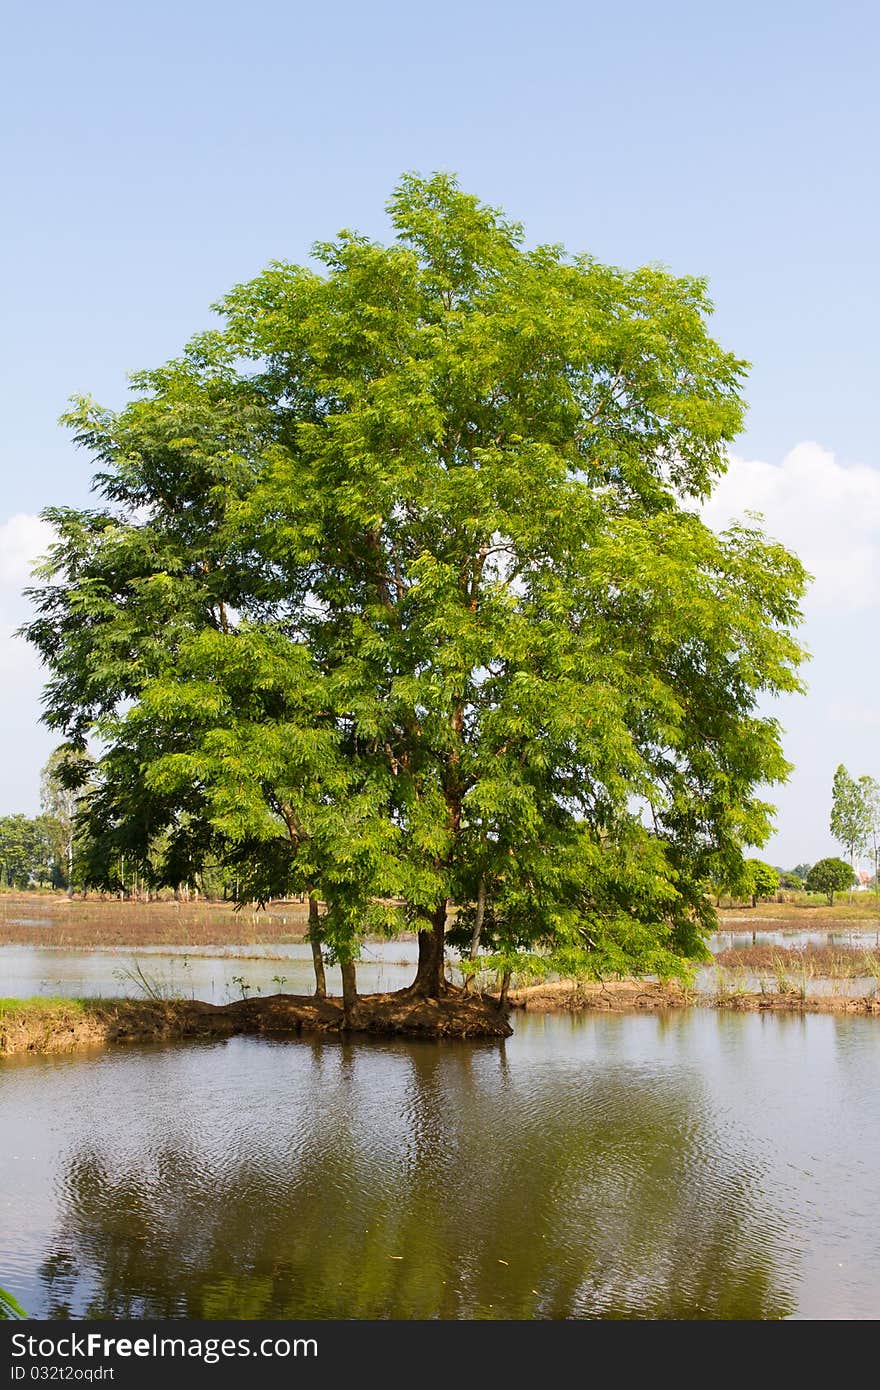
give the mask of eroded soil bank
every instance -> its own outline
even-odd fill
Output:
[[[362,1035],[424,1039],[501,1039],[512,1035],[508,1009],[501,1009],[496,996],[467,995],[455,989],[438,1000],[415,997],[404,991],[362,996],[347,1023],[340,1000],[281,994],[216,1005],[197,1000],[75,999],[8,1000],[0,1002],[0,1055],[61,1052],[88,1045],[220,1039],[242,1034],[287,1037],[305,1034]],[[712,995],[690,992],[678,985],[632,979],[597,983],[551,982],[509,992],[509,1009],[536,1012],[628,1012],[700,1007],[747,1012],[830,1013],[880,1016],[880,1000],[875,996],[803,996],[798,992],[731,992]]]
[[[196,1000],[155,1001],[122,999],[50,1000],[6,1000],[0,1007],[0,1054],[58,1052],[89,1045],[225,1038],[241,1034],[292,1036],[303,1034],[371,1035],[429,1039],[452,1038],[503,1038],[511,1035],[507,1009],[500,1009],[496,1000],[480,996],[468,996],[456,991],[437,1000],[414,997],[403,992],[362,996],[347,1023],[340,1000],[280,994],[216,1005]]]
[[[735,990],[716,994],[702,994],[686,990],[675,982],[663,984],[635,979],[616,981],[578,983],[563,981],[536,985],[509,992],[508,1001],[512,1008],[540,1012],[576,1012],[585,1010],[619,1012],[674,1008],[703,1007],[751,1012],[768,1011],[880,1015],[880,999],[875,996],[851,997],[841,995],[803,996],[796,990],[789,992],[747,992]]]

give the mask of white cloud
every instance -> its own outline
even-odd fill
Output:
[[[880,471],[863,465],[844,467],[832,453],[814,442],[803,442],[790,451],[779,465],[732,456],[728,470],[702,512],[707,522],[718,530],[752,510],[763,514],[763,529],[796,553],[815,579],[807,596],[807,607],[814,610],[854,611],[880,607]]]
[[[20,513],[0,524],[0,592],[5,600],[10,596],[10,591],[17,596],[21,588],[31,583],[31,571],[34,564],[46,551],[52,540],[52,527],[38,516]]]
[[[14,631],[29,615],[31,607],[21,591],[36,582],[32,576],[32,567],[44,555],[52,541],[53,529],[36,515],[18,514],[0,524],[0,672],[6,675],[28,669],[36,669],[36,657],[28,662],[28,650],[22,641],[14,637]]]
[[[17,627],[28,618],[31,610],[21,591],[33,582],[32,567],[46,551],[52,540],[52,528],[38,517],[30,514],[18,514],[0,523],[0,727],[3,731],[6,753],[0,787],[0,815],[19,810],[31,814],[37,810],[39,769],[56,739],[39,724],[40,698],[44,676],[36,651],[14,633]]]

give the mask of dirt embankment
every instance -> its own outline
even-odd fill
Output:
[[[563,981],[536,985],[510,991],[508,1001],[512,1008],[537,1012],[622,1012],[697,1007],[753,1012],[762,1011],[880,1015],[880,998],[873,995],[857,998],[838,995],[803,997],[798,991],[756,992],[733,991],[711,995],[688,991],[674,981],[666,984],[635,979],[581,983]]]
[[[62,1052],[76,1047],[109,1043],[140,1043],[194,1039],[211,1040],[246,1034],[278,1037],[313,1034],[396,1036],[421,1039],[502,1038],[511,1035],[507,1009],[500,1009],[496,1000],[455,992],[436,1000],[418,998],[401,992],[361,996],[348,1022],[344,1018],[341,1000],[282,994],[238,1001],[219,1006],[196,1000],[155,1001],[147,1000],[6,1000],[0,1008],[0,1054]]]

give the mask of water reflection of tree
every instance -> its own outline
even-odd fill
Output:
[[[754,1166],[715,1125],[692,1073],[651,1086],[640,1072],[561,1074],[551,1086],[544,1071],[530,1081],[527,1068],[506,1068],[496,1050],[426,1047],[314,1050],[315,1098],[291,1117],[281,1097],[262,1127],[234,1133],[228,1146],[201,1146],[189,1124],[170,1129],[148,1155],[119,1159],[111,1137],[79,1146],[67,1165],[58,1231],[42,1271],[50,1315],[194,1317],[781,1317],[791,1311],[784,1233],[761,1203]]]

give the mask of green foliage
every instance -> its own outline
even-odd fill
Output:
[[[34,885],[43,886],[53,882],[53,850],[57,834],[56,826],[51,817],[45,816],[29,818],[20,813],[0,817],[0,887],[24,889]]]
[[[858,779],[865,820],[865,848],[869,850],[874,864],[874,889],[880,896],[880,781],[868,775],[863,775]]]
[[[833,905],[834,893],[850,888],[854,880],[853,867],[840,858],[830,857],[818,861],[810,870],[806,880],[807,891],[827,894],[829,905]]]
[[[221,328],[195,339],[177,361],[134,377],[134,399],[117,415],[78,400],[66,420],[97,463],[98,508],[47,512],[58,533],[27,633],[50,669],[45,718],[79,749],[94,734],[104,745],[86,814],[97,874],[126,854],[163,882],[181,882],[211,863],[239,875],[249,897],[315,890],[328,905],[320,933],[340,961],[354,960],[361,931],[442,924],[447,902],[458,904],[460,931],[471,929],[480,899],[486,948],[510,958],[551,960],[571,973],[685,970],[715,920],[702,884],[742,871],[741,846],[766,840],[772,810],[757,790],[788,775],[776,720],[759,712],[766,695],[799,689],[796,626],[805,576],[796,559],[750,524],[714,535],[689,505],[710,492],[741,423],[743,364],[709,337],[706,284],[652,267],[626,272],[552,246],[525,249],[521,228],[441,176],[403,178],[388,206],[397,240],[387,247],[350,232],[314,248],[321,272],[278,262],[220,302]]]
[[[53,886],[73,888],[75,876],[75,854],[77,834],[77,815],[93,772],[94,761],[89,751],[62,744],[53,751],[41,773],[41,804],[50,829]]]
[[[777,891],[780,885],[780,872],[764,862],[754,858],[744,861],[748,877],[748,889],[754,907],[760,899],[772,897]]]
[[[779,876],[779,886],[783,889],[789,891],[803,891],[805,884],[806,873],[810,871],[807,866],[806,872],[802,874],[797,870],[778,870]]]
[[[842,763],[835,772],[832,789],[832,806],[830,824],[832,835],[845,847],[853,863],[856,856],[868,843],[870,836],[870,816],[862,783],[852,778]]]

